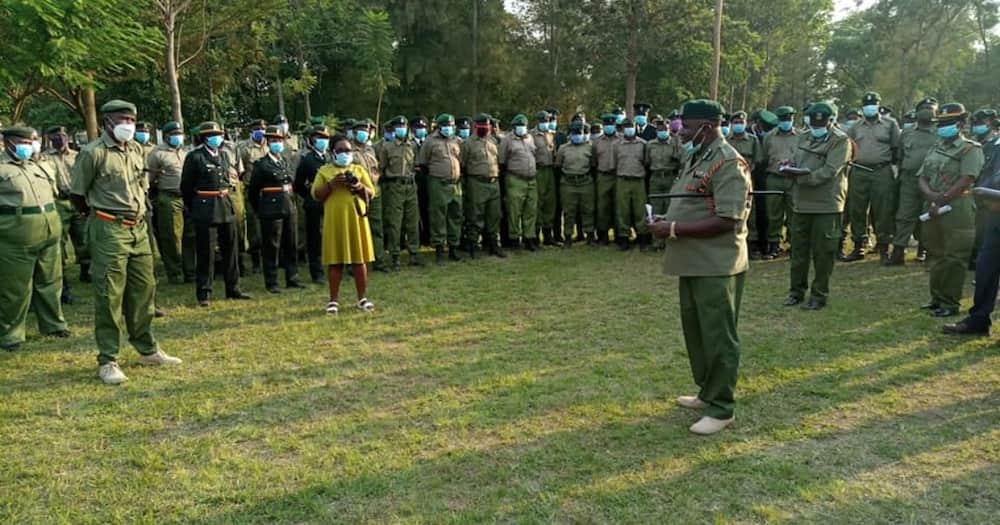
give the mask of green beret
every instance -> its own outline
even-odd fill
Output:
[[[722,106],[717,102],[713,100],[701,99],[696,99],[684,103],[681,109],[681,119],[690,119],[720,120],[724,113]]]
[[[616,118],[613,114],[609,113],[605,113],[601,115],[601,121],[605,124],[615,124],[616,120]]]
[[[485,123],[489,123],[490,121],[490,115],[486,113],[479,113],[473,118],[474,122],[482,124]]]
[[[340,123],[343,127],[343,129],[352,129],[354,125],[355,121],[355,119],[351,118],[344,118],[344,119],[340,121]]]
[[[456,119],[456,125],[462,128],[466,128],[470,127],[472,121],[471,117],[464,116]]]
[[[251,128],[266,128],[267,126],[267,122],[263,119],[253,119],[247,124]]]
[[[374,123],[371,119],[367,118],[362,118],[364,119],[359,119],[354,121],[352,128],[364,128],[373,127]]]
[[[527,117],[523,114],[517,114],[512,118],[511,123],[512,126],[523,125],[527,125],[528,121]]]
[[[796,112],[795,108],[790,106],[781,106],[775,109],[774,113],[779,119],[791,116],[795,114]]]
[[[838,113],[838,109],[834,104],[827,102],[816,102],[809,106],[807,112],[811,119],[815,119],[824,120]]]
[[[584,131],[584,126],[582,122],[577,121],[570,124],[569,129],[572,134],[574,132],[581,133]]]
[[[198,125],[198,135],[213,135],[224,134],[223,128],[217,123],[213,121],[207,121]]]
[[[947,103],[940,106],[937,116],[939,121],[960,121],[965,119],[968,115],[968,114],[963,104],[959,103]]]
[[[439,125],[445,125],[454,124],[454,119],[453,115],[447,113],[443,113],[438,115],[435,121]]]
[[[394,126],[406,126],[408,122],[407,118],[402,115],[397,115],[390,120],[389,123]]]
[[[761,122],[767,125],[772,126],[777,126],[779,121],[778,116],[774,113],[765,109],[759,110],[758,118]]]
[[[175,131],[181,131],[183,134],[183,131],[179,123],[175,121],[168,121],[163,125],[162,130],[163,134],[169,134]]]
[[[746,120],[747,118],[747,113],[744,111],[740,111],[733,113],[729,118],[730,120],[737,119],[741,119]]]
[[[314,116],[309,119],[309,123],[312,125],[321,125],[325,124],[325,120],[323,116]]]
[[[309,137],[317,136],[325,138],[329,138],[330,134],[328,129],[326,125],[320,124],[316,124],[309,128],[308,133]]]
[[[862,98],[862,105],[868,105],[879,104],[881,101],[881,97],[878,92],[869,91],[864,94]]]
[[[269,125],[265,130],[264,134],[266,138],[277,138],[282,139],[284,138],[284,134],[279,126],[275,125]]]
[[[624,126],[632,126],[633,124],[633,120],[627,117],[626,118],[622,120],[621,125]]]
[[[549,117],[549,113],[545,111],[537,111],[535,115],[535,119],[542,121],[547,121]]]
[[[136,105],[123,100],[115,99],[105,103],[100,109],[102,113],[106,114],[109,113],[123,113],[135,116],[137,113]]]
[[[37,133],[34,128],[22,126],[13,126],[2,129],[2,135],[5,137],[13,137],[31,140]]]
[[[982,108],[975,111],[972,116],[972,120],[984,120],[990,118],[997,118],[997,111],[993,109],[989,108]]]
[[[48,128],[45,132],[46,135],[50,135],[62,133],[65,134],[67,133],[65,126],[55,126]]]

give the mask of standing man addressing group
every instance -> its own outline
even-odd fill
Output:
[[[682,327],[695,383],[700,389],[697,395],[677,397],[677,403],[683,407],[701,411],[703,417],[689,428],[692,433],[707,435],[721,431],[734,421],[734,396],[740,356],[740,345],[737,327],[748,261],[746,221],[750,206],[751,177],[749,166],[736,150],[722,138],[719,128],[723,114],[721,104],[711,100],[693,100],[684,104],[681,113],[683,124],[681,135],[688,153],[682,174],[673,188],[674,192],[706,194],[707,198],[681,198],[672,203],[665,217],[649,226],[655,237],[667,239],[664,262],[664,273],[678,276]]]
[[[136,107],[129,102],[114,100],[102,105],[103,123],[102,135],[82,150],[73,169],[72,196],[74,204],[80,212],[90,214],[88,244],[91,252],[93,281],[95,289],[95,337],[98,348],[99,377],[107,384],[119,384],[127,379],[116,362],[121,340],[127,331],[129,341],[140,354],[139,363],[152,366],[181,363],[180,359],[167,355],[159,347],[151,331],[155,285],[153,258],[145,217],[148,186],[141,146],[132,140],[135,132]]]

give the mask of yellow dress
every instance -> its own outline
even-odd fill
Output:
[[[321,257],[323,265],[360,264],[374,261],[374,250],[369,223],[367,217],[362,217],[357,214],[353,195],[345,188],[337,186],[329,195],[323,205],[324,213],[322,237],[322,252]],[[344,167],[328,164],[318,170],[312,189],[312,196],[316,197],[316,189],[327,183],[339,174],[349,171],[355,175],[363,185],[375,192],[374,186],[367,172],[362,166],[355,164]],[[361,209],[366,212],[365,204],[362,198]]]

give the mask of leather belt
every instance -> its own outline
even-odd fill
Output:
[[[292,189],[291,185],[285,183],[285,185],[273,187],[265,187],[261,189],[261,193],[291,193]]]
[[[229,190],[200,190],[195,192],[198,197],[213,198],[223,197],[229,195]]]
[[[140,221],[127,218],[99,210],[95,210],[95,218],[102,220],[106,222],[117,223],[123,226],[130,228],[134,227],[139,224]]]
[[[54,203],[50,203],[43,206],[29,206],[25,207],[7,206],[0,206],[0,215],[30,215],[41,214],[46,212],[55,211],[55,207]]]

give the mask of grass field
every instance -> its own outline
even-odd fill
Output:
[[[186,360],[178,369],[139,369],[134,350],[124,349],[121,362],[131,381],[121,387],[103,386],[96,377],[90,290],[78,285],[78,303],[66,310],[75,336],[67,342],[30,336],[22,352],[0,354],[0,523],[359,523],[996,523],[1000,502],[1000,351],[995,340],[940,336],[940,324],[918,310],[928,286],[921,265],[882,269],[874,261],[836,266],[830,307],[818,313],[781,307],[787,285],[787,260],[754,264],[748,277],[741,321],[743,352],[736,426],[716,437],[696,437],[686,430],[698,415],[674,406],[674,396],[693,392],[680,328],[675,279],[660,274],[660,256],[578,247],[415,270],[373,278],[370,294],[379,310],[372,316],[350,311],[332,319],[321,314],[327,295],[320,287],[268,297],[257,274],[245,282],[254,303],[216,302],[209,310],[194,308],[193,286],[161,288],[160,297],[170,316],[154,322],[163,349]],[[342,301],[353,305],[353,284],[346,283]]]

